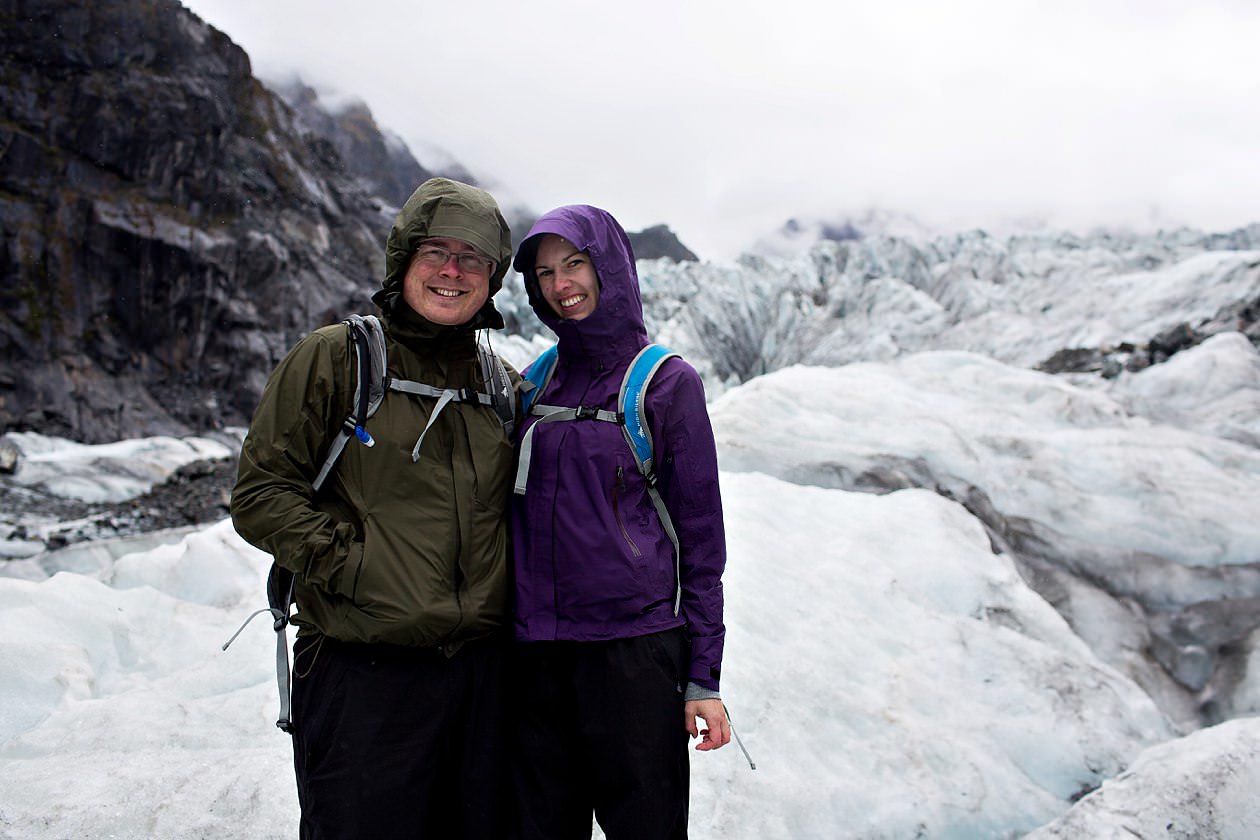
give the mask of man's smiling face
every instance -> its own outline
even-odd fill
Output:
[[[464,324],[471,320],[484,304],[489,295],[489,278],[494,268],[493,262],[481,255],[469,244],[460,240],[439,238],[426,240],[420,244],[413,256],[402,284],[402,299],[417,313],[433,323],[450,326]]]

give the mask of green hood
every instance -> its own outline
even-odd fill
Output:
[[[489,280],[489,298],[472,322],[477,326],[503,327],[502,318],[492,304],[492,297],[500,290],[511,261],[512,249],[510,229],[493,197],[479,188],[444,178],[432,178],[418,187],[399,212],[386,241],[386,272],[382,290],[373,299],[388,312],[399,294],[411,258],[420,242],[430,238],[450,238],[468,242],[484,255],[496,261],[496,268]]]

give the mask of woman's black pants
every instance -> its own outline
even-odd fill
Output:
[[[688,737],[684,725],[684,693],[687,644],[681,629],[613,641],[517,643],[511,653],[513,772],[518,836],[524,840],[573,840],[591,837],[592,813],[609,840],[678,840],[686,837],[689,783]]]

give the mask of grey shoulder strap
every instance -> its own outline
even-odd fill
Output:
[[[319,472],[312,483],[316,492],[320,489],[343,451],[351,436],[356,436],[366,445],[371,446],[374,442],[362,425],[378,410],[386,389],[386,354],[384,332],[377,316],[350,315],[344,320],[353,349],[354,397],[351,413],[343,422],[342,427],[332,443]]]
[[[361,316],[352,314],[345,321],[352,329],[358,330],[366,337],[369,354],[369,362],[370,376],[367,383],[368,405],[366,415],[361,419],[365,420],[375,414],[378,409],[386,391],[387,363],[384,329],[378,317],[374,315]],[[363,389],[363,384],[359,382],[359,388]]]

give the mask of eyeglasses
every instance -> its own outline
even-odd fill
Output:
[[[472,252],[462,252],[456,253],[444,248],[434,245],[421,245],[415,253],[414,259],[427,266],[434,268],[445,267],[453,256],[460,270],[472,274],[488,274],[492,273],[496,265],[495,261]]]

